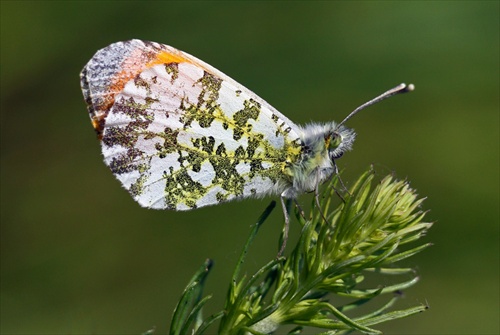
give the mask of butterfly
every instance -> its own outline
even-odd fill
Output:
[[[292,199],[305,192],[317,192],[318,186],[337,172],[336,160],[351,149],[356,135],[354,131],[344,126],[345,122],[362,109],[388,97],[413,90],[414,86],[401,84],[358,107],[341,122],[316,123],[298,126],[257,95],[210,65],[186,53],[167,45],[139,40],[130,40],[112,44],[98,51],[83,69],[80,75],[82,90],[92,124],[100,140],[105,163],[124,187],[141,206],[155,209],[188,210],[242,198],[279,194],[285,217],[285,244],[289,220],[285,200]]]

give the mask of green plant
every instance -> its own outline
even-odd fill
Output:
[[[275,332],[283,325],[295,325],[289,334],[299,334],[305,326],[320,329],[321,334],[338,334],[356,331],[372,334],[381,333],[371,327],[380,323],[409,316],[423,311],[428,307],[421,305],[403,310],[391,310],[401,291],[415,284],[419,280],[412,269],[395,267],[394,263],[412,256],[428,247],[429,243],[405,249],[406,244],[417,241],[433,224],[422,221],[426,213],[419,209],[422,201],[406,182],[395,180],[391,175],[384,178],[374,186],[374,172],[370,169],[360,177],[338,207],[330,209],[335,196],[336,177],[330,184],[320,202],[320,208],[314,204],[308,217],[297,211],[297,217],[302,227],[301,235],[289,257],[281,257],[270,261],[249,278],[240,275],[246,254],[261,225],[275,206],[274,201],[263,213],[253,228],[236,267],[230,283],[224,310],[204,319],[201,310],[211,296],[202,297],[202,292],[205,280],[213,263],[208,259],[194,276],[185,290],[174,312],[170,330],[170,335],[193,334],[203,334],[218,321],[218,334],[270,334]],[[411,279],[387,286],[380,285],[372,288],[362,288],[365,278],[376,273],[383,276],[405,275]],[[349,316],[361,306],[385,295],[393,295],[383,306],[362,315]]]

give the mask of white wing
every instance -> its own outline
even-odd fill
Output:
[[[237,198],[281,192],[292,181],[288,166],[298,160],[302,149],[298,127],[258,96],[211,66],[189,55],[171,47],[155,43],[134,40],[113,44],[97,53],[82,72],[82,87],[94,125],[102,137],[102,146],[105,162],[124,186],[143,207],[183,210],[215,204]]]

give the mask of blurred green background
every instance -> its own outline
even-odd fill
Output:
[[[355,150],[338,161],[347,184],[373,163],[381,177],[393,171],[401,178],[408,178],[421,195],[428,198],[423,207],[430,210],[427,218],[437,222],[424,239],[436,245],[404,263],[417,268],[422,281],[408,291],[396,307],[403,308],[426,302],[432,307],[425,313],[379,327],[390,334],[499,334],[499,1],[312,2],[87,2],[1,1],[1,334],[138,334],[156,325],[158,333],[165,333],[176,301],[193,273],[208,256],[216,261],[206,291],[215,294],[207,313],[221,309],[230,275],[251,225],[271,199],[241,201],[184,213],[141,209],[120,186],[102,162],[99,143],[90,124],[79,86],[79,72],[96,51],[115,41],[137,38],[168,44],[195,55],[251,89],[297,123],[343,119],[356,106],[403,81],[415,83],[416,91],[371,107],[348,122],[358,133]],[[282,222],[282,212],[276,209],[259,235],[248,260],[247,269],[251,272],[276,255],[277,241]],[[298,225],[292,221],[292,236],[298,236]],[[299,202],[309,204],[311,195],[304,195]]]

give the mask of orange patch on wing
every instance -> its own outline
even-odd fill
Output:
[[[194,63],[192,61],[186,58],[181,54],[171,53],[173,52],[162,51],[157,55],[155,59],[151,60],[147,65],[146,67],[151,67],[158,64],[180,63],[186,62],[190,63]]]

